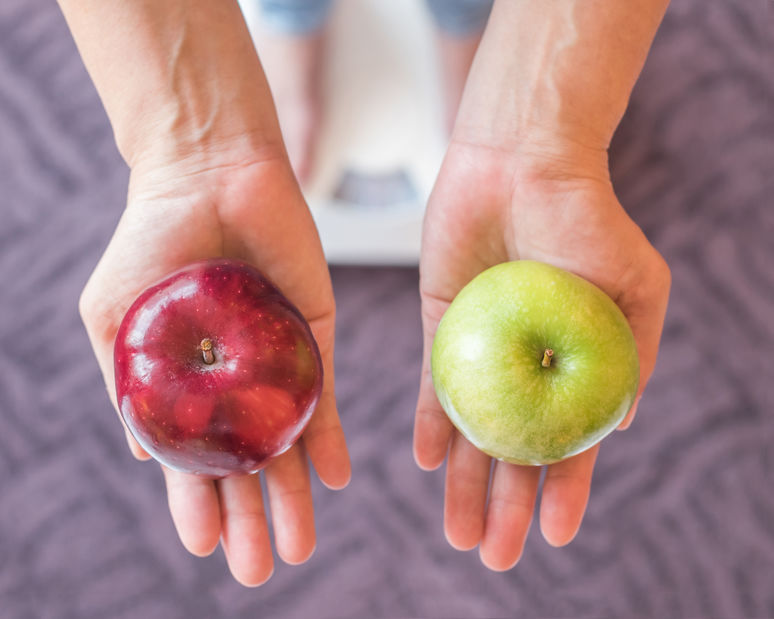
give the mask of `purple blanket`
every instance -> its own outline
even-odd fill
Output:
[[[774,4],[765,0],[673,0],[611,153],[615,185],[622,202],[671,264],[674,282],[659,364],[632,430],[608,438],[600,453],[588,515],[575,542],[562,550],[548,547],[533,527],[520,565],[505,574],[487,572],[474,552],[456,553],[442,534],[443,472],[422,473],[411,457],[411,430],[421,351],[417,272],[410,269],[335,268],[332,272],[339,310],[337,368],[339,404],[354,463],[354,478],[345,492],[333,493],[314,483],[319,545],[310,562],[298,568],[278,563],[274,578],[263,588],[247,590],[232,581],[220,550],[205,560],[187,555],[174,534],[159,468],[131,459],[77,314],[77,297],[119,218],[128,178],[101,107],[54,0],[2,0],[0,7],[0,614],[3,619],[49,618],[376,617],[773,617],[774,613],[774,63]]]

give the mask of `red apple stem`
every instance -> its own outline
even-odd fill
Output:
[[[548,348],[544,350],[543,357],[541,363],[542,367],[546,368],[550,367],[552,358],[554,353],[553,349]]]
[[[206,338],[201,341],[200,346],[202,353],[204,363],[208,365],[214,363],[215,359],[213,351],[212,352],[213,346],[212,341],[208,338]]]

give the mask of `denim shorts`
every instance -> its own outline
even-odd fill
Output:
[[[334,0],[259,0],[264,21],[268,27],[276,31],[291,34],[302,34],[318,30],[324,23]],[[455,36],[466,36],[482,31],[487,21],[493,0],[424,0],[438,27],[446,33]]]

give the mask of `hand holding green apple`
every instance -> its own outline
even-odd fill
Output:
[[[433,381],[440,402],[453,424],[472,444],[490,456],[516,464],[539,465],[553,463],[586,450],[613,430],[623,419],[635,400],[639,378],[639,365],[634,337],[623,313],[607,295],[591,283],[571,273],[540,262],[521,260],[499,264],[478,275],[458,294],[442,318],[435,335],[431,361]]]
[[[655,365],[670,286],[670,274],[666,263],[621,205],[611,185],[604,152],[527,158],[518,149],[512,152],[453,140],[428,204],[423,233],[420,284],[425,352],[415,419],[414,454],[419,467],[429,471],[445,465],[444,532],[451,546],[464,551],[478,546],[482,563],[494,570],[509,569],[520,559],[539,497],[539,528],[550,545],[559,546],[569,543],[577,533],[586,510],[599,443],[544,467],[519,465],[492,457],[474,445],[509,460],[549,461],[573,452],[585,445],[578,427],[575,448],[559,454],[556,436],[550,443],[555,452],[535,455],[537,425],[523,417],[517,425],[516,411],[542,400],[541,412],[550,411],[554,425],[569,411],[559,404],[577,398],[599,424],[588,444],[613,427],[634,394],[634,404],[618,428],[628,426]],[[522,374],[508,376],[507,362],[484,358],[488,366],[476,380],[456,367],[455,356],[476,351],[466,346],[445,352],[454,365],[436,361],[443,344],[464,321],[449,306],[465,287],[490,268],[514,261],[535,261],[560,268],[596,285],[621,310],[635,341],[640,374],[632,369],[632,335],[619,339],[609,334],[625,328],[597,331],[601,320],[585,321],[595,335],[590,339],[573,327],[584,322],[567,314],[578,311],[575,294],[551,294],[534,278],[532,298],[543,298],[544,307],[518,315],[509,326],[496,317],[507,293],[492,285],[482,309],[473,309],[471,320],[483,340],[500,339],[535,326],[534,316],[551,317],[550,336],[531,343],[529,354],[511,365]],[[479,422],[493,410],[502,410],[499,429],[469,435],[473,443],[455,428],[438,400],[432,374],[440,384],[441,397]],[[486,446],[484,438],[503,437],[515,428],[532,428],[532,437],[511,435],[533,450],[532,456],[505,453],[496,441]],[[603,397],[612,412],[607,422],[599,415]],[[439,349],[431,354],[440,322]],[[617,396],[610,390],[619,380],[622,386]],[[543,356],[550,357],[549,368],[542,367]],[[525,380],[528,366],[534,380]]]

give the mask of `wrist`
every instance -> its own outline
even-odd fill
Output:
[[[455,129],[449,145],[449,153],[456,153],[450,158],[457,161],[466,160],[476,162],[475,169],[499,170],[498,174],[511,179],[511,184],[524,184],[588,181],[610,184],[608,152],[607,148],[590,144],[566,133],[534,127],[508,137],[500,136],[492,137],[484,133]]]
[[[119,150],[130,168],[162,162],[195,160],[242,152],[250,155],[257,151],[284,151],[281,134],[269,88],[254,51],[250,49],[238,54],[198,45],[194,50],[177,55],[163,68],[155,72],[153,82],[144,87],[133,86],[126,96],[116,98],[108,110]]]
[[[572,99],[545,83],[531,84],[531,90],[514,89],[507,83],[521,83],[520,79],[504,80],[494,92],[478,79],[482,76],[471,73],[452,134],[453,142],[494,150],[517,164],[519,168],[539,176],[584,175],[590,173],[607,175],[609,143],[620,118],[615,110],[601,105],[592,113],[584,113],[584,106],[569,104]]]
[[[532,79],[522,74],[525,68],[521,66],[511,67],[513,74],[508,74],[492,88],[488,67],[474,66],[468,80],[452,135],[453,139],[461,142],[486,146],[520,158],[540,160],[578,161],[606,159],[607,150],[624,106],[600,103],[587,106],[583,100],[553,86],[554,78],[544,75]],[[512,84],[526,84],[515,89]]]
[[[136,117],[123,126],[124,135],[116,129],[116,139],[121,153],[131,170],[136,173],[173,166],[182,174],[190,174],[223,167],[244,165],[262,161],[285,158],[286,154],[279,129],[270,132],[259,122],[252,122],[250,118],[231,113],[227,123],[217,124],[208,121],[206,116],[183,119],[175,113],[174,104],[167,115],[156,114],[153,118]]]
[[[549,2],[496,0],[467,81],[454,132],[458,140],[494,146],[504,152],[536,152],[540,155],[548,154],[559,160],[589,156],[598,160],[606,150],[628,103],[629,97],[668,0],[644,0],[638,3],[598,1],[580,2]]]
[[[134,0],[130,2],[105,2],[101,0],[59,0],[83,59],[99,93],[111,122],[120,152],[132,169],[146,161],[171,161],[204,152],[232,151],[237,144],[242,150],[281,145],[281,138],[270,92],[236,0],[213,2],[206,0]]]

